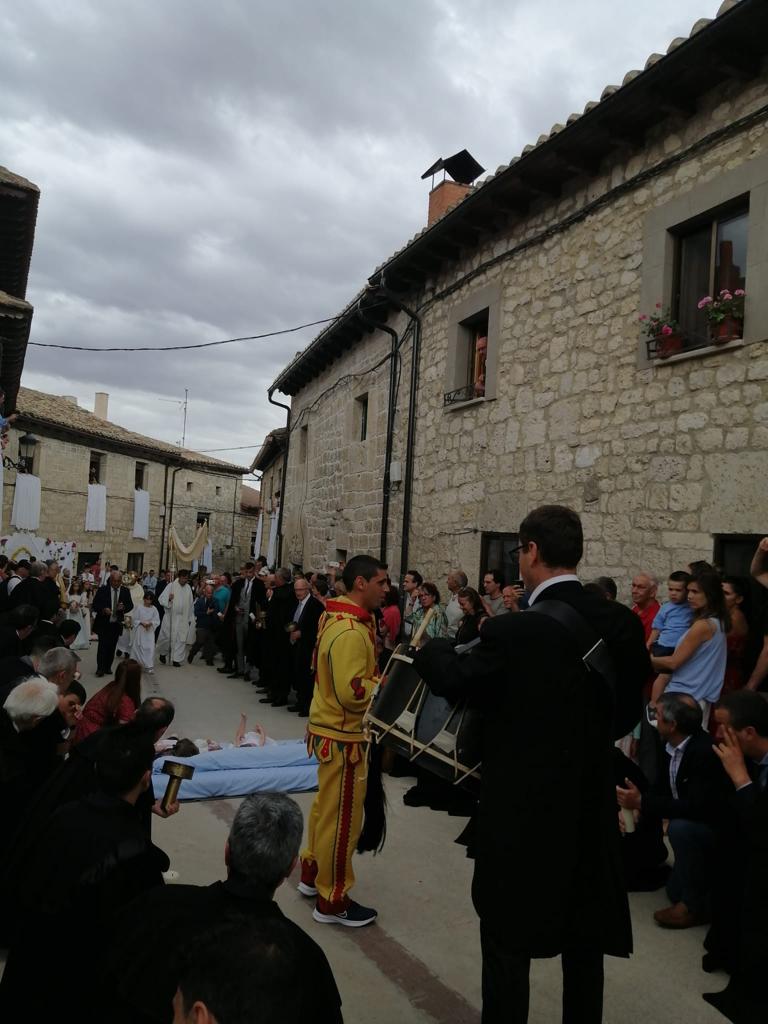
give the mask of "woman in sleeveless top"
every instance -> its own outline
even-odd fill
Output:
[[[722,694],[743,688],[746,681],[745,671],[750,628],[745,605],[748,600],[748,589],[747,582],[744,578],[730,576],[724,578],[722,583],[726,606],[731,620],[731,627],[726,636],[727,646],[727,662]]]
[[[650,658],[655,671],[672,673],[665,689],[669,692],[687,693],[701,704],[704,718],[703,726],[707,727],[710,708],[719,698],[723,688],[727,655],[726,634],[730,626],[730,617],[727,610],[720,576],[714,571],[695,573],[688,585],[688,601],[694,612],[693,623],[679,641],[672,655]],[[653,687],[652,702],[661,695]]]

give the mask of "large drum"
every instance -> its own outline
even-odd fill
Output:
[[[454,705],[432,693],[418,675],[408,654],[408,646],[403,644],[396,649],[387,666],[382,683],[374,693],[365,721],[371,737],[434,774],[452,782],[474,788],[479,784],[481,763],[481,728],[480,713],[462,701]]]

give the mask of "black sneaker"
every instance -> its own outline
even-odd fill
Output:
[[[159,659],[162,664],[166,664],[167,662],[167,658],[165,655],[161,655],[160,654]]]
[[[371,908],[364,907],[354,901],[350,901],[346,910],[333,914],[322,913],[316,907],[313,911],[313,919],[319,923],[338,924],[349,927],[363,927],[376,921],[377,911]]]

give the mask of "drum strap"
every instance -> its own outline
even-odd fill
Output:
[[[542,613],[562,625],[574,638],[581,653],[581,659],[588,670],[597,674],[605,681],[612,694],[616,693],[617,673],[613,657],[604,641],[584,617],[566,602],[555,600],[542,600],[532,605],[528,611]]]

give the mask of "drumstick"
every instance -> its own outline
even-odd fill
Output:
[[[427,610],[421,623],[420,624],[416,633],[412,638],[409,646],[413,647],[417,647],[426,629],[437,611],[434,606]]]

